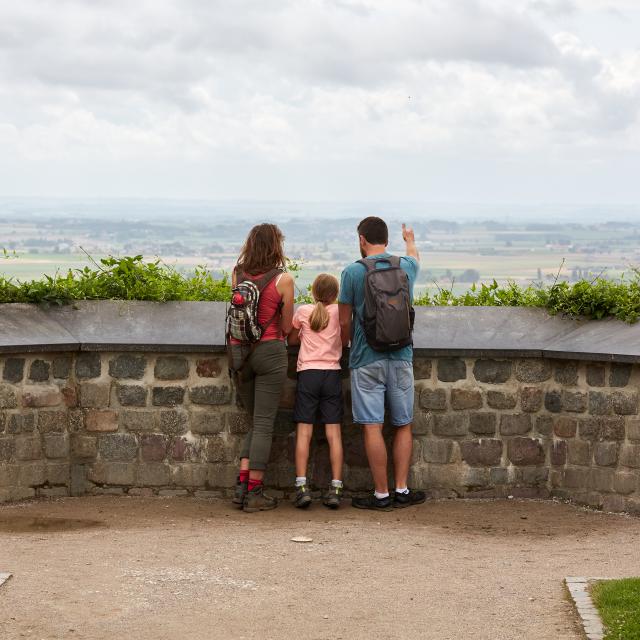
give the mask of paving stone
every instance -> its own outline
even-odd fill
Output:
[[[13,383],[17,383],[22,381],[24,376],[25,358],[16,358],[10,357],[5,360],[3,372],[3,380]]]
[[[205,386],[197,386],[189,388],[189,394],[191,402],[195,404],[216,405],[229,404],[231,401],[231,388],[227,385],[216,386],[214,385],[207,385]]]
[[[521,466],[528,465],[535,465],[544,463],[545,459],[545,454],[543,446],[538,440],[527,438],[517,437],[509,441],[507,447],[509,460],[515,465]]]
[[[76,357],[75,370],[76,378],[81,379],[86,379],[97,378],[101,376],[101,355],[98,353],[81,353]]]
[[[157,411],[146,411],[124,410],[120,412],[119,421],[121,426],[129,431],[137,432],[144,431],[153,431],[156,425],[157,419]]]
[[[458,358],[440,358],[437,362],[437,376],[439,381],[446,382],[455,382],[459,380],[466,379],[467,375],[466,361]]]
[[[517,401],[517,397],[515,394],[501,391],[489,390],[487,392],[487,402],[489,407],[502,410],[515,408]]]
[[[512,361],[503,361],[488,359],[479,359],[474,363],[473,372],[475,379],[481,382],[493,384],[499,384],[507,382],[511,376],[512,370]]]
[[[606,372],[605,365],[597,364],[588,364],[586,368],[586,377],[588,385],[594,387],[601,387],[605,386],[605,374]]]
[[[482,397],[480,391],[476,389],[463,389],[455,388],[451,390],[451,405],[454,410],[478,409],[482,407]]]
[[[216,378],[221,375],[222,369],[219,358],[208,358],[206,359],[198,359],[196,362],[196,373],[199,377],[212,378]]]
[[[548,391],[544,394],[544,405],[546,410],[553,413],[559,413],[562,409],[562,402],[561,395],[560,391],[556,390]]]
[[[526,412],[536,412],[540,410],[542,406],[543,393],[541,388],[537,387],[523,387],[520,391],[520,395],[521,409]]]
[[[526,414],[502,414],[500,417],[500,431],[501,435],[523,435],[529,433],[532,427],[532,420],[530,415]]]
[[[142,407],[146,406],[148,392],[147,388],[141,385],[117,384],[116,387],[116,396],[120,405],[125,406],[133,406]]]
[[[427,410],[446,410],[446,391],[443,389],[434,389],[424,388],[420,391],[419,402],[421,407]]]
[[[189,362],[185,357],[179,356],[159,356],[156,361],[154,369],[154,374],[155,378],[163,380],[179,380],[186,379],[189,374]]]
[[[185,393],[185,389],[183,387],[175,386],[163,386],[161,387],[154,387],[152,391],[152,404],[155,406],[175,406],[183,403]]]
[[[59,379],[68,379],[70,375],[71,371],[72,358],[69,356],[60,356],[54,358],[52,364],[52,373],[54,378]]]
[[[632,365],[629,363],[611,363],[610,367],[609,382],[609,387],[626,387],[629,383],[632,371]]]
[[[516,365],[516,378],[521,382],[530,383],[539,382],[543,382],[551,378],[552,370],[550,361],[543,359],[528,359],[524,360],[519,360]]]
[[[474,434],[479,435],[493,435],[496,433],[497,423],[497,417],[495,413],[471,413],[469,416],[469,431]]]
[[[561,403],[563,411],[574,413],[582,413],[586,411],[588,406],[588,395],[585,393],[577,391],[561,390]]]
[[[559,361],[555,363],[554,370],[554,380],[560,384],[568,386],[572,386],[578,384],[578,363],[574,361]]]
[[[503,444],[502,441],[495,439],[481,439],[479,440],[468,440],[460,442],[460,448],[462,459],[468,464],[472,466],[492,466],[499,465],[501,461]]]
[[[36,359],[31,363],[29,371],[29,380],[36,382],[44,382],[49,380],[50,376],[50,363],[41,359]]]
[[[143,378],[145,371],[147,362],[145,357],[140,355],[124,354],[114,358],[109,361],[109,375],[114,378],[121,379],[139,379]]]
[[[126,433],[115,433],[102,436],[98,441],[98,452],[101,458],[108,461],[121,461],[123,462],[135,460],[137,456],[138,444],[135,435]]]

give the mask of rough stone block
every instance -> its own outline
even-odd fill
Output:
[[[77,389],[75,385],[68,385],[61,389],[62,398],[64,403],[67,408],[76,408],[78,405],[78,394]]]
[[[553,432],[553,417],[545,415],[539,415],[535,417],[535,429],[536,433],[542,436],[550,436]]]
[[[620,465],[633,468],[640,468],[640,445],[630,444],[623,444],[620,455]]]
[[[65,411],[52,411],[38,411],[37,422],[38,430],[41,434],[54,433],[61,433],[68,430],[69,421],[68,418],[68,413]]]
[[[364,441],[362,435],[358,435],[355,428],[347,430],[343,430],[343,438],[344,456],[345,464],[349,466],[360,466],[364,467],[368,465],[368,462],[364,446]],[[290,441],[291,450],[289,453],[289,459],[294,461],[295,441],[293,437]]]
[[[596,491],[610,492],[613,488],[614,473],[613,469],[607,469],[593,468],[590,470],[589,487]]]
[[[137,432],[144,431],[153,431],[156,425],[156,418],[157,416],[155,411],[146,411],[124,410],[120,412],[120,425],[129,431]]]
[[[538,411],[542,408],[543,393],[541,388],[537,387],[523,387],[520,391],[520,399],[522,411],[533,413]]]
[[[467,423],[466,416],[457,414],[438,414],[434,416],[433,429],[433,433],[438,436],[456,437],[466,435],[467,431]]]
[[[135,435],[127,433],[113,433],[101,437],[98,442],[98,451],[101,458],[108,461],[133,461],[137,456],[138,444]]]
[[[515,408],[517,401],[517,397],[514,393],[510,393],[501,391],[488,390],[487,393],[487,402],[489,407],[502,410]]]
[[[216,378],[220,376],[222,371],[220,360],[217,358],[207,358],[205,359],[198,359],[196,362],[196,372],[199,377],[212,378]]]
[[[502,485],[507,484],[508,480],[508,471],[506,468],[498,467],[490,469],[489,481],[493,485]]]
[[[43,440],[44,442],[44,451],[45,457],[52,459],[58,459],[67,458],[69,454],[69,440],[67,434],[49,434],[44,436]]]
[[[24,376],[25,358],[7,358],[4,363],[3,376],[3,380],[13,383],[18,383],[22,381]]]
[[[483,468],[475,468],[474,467],[465,469],[462,478],[462,485],[470,489],[487,487],[490,483],[490,473],[489,469]]]
[[[15,390],[11,386],[2,384],[4,385],[0,385],[0,408],[13,408],[17,407],[17,398]]]
[[[178,462],[199,461],[199,457],[200,451],[199,442],[191,441],[184,437],[174,439],[169,448],[169,454],[172,460]]]
[[[527,359],[523,360],[519,360],[516,365],[516,377],[518,381],[528,383],[542,382],[551,378],[552,373],[552,369],[550,361],[543,359]]]
[[[105,408],[109,406],[110,402],[110,385],[107,383],[100,383],[84,382],[79,384],[79,403],[82,408]]]
[[[419,403],[421,407],[427,410],[446,410],[446,393],[445,389],[435,389],[423,388],[420,392]]]
[[[54,386],[34,386],[32,387],[27,387],[23,390],[22,403],[24,407],[32,408],[53,407],[60,405],[63,399],[58,387]]]
[[[20,466],[18,482],[20,486],[30,487],[43,485],[47,480],[47,466],[41,461],[24,464]]]
[[[454,410],[459,410],[478,409],[482,407],[482,396],[479,390],[475,389],[465,389],[455,388],[451,390],[451,405]]]
[[[29,380],[36,382],[44,382],[49,380],[50,374],[50,363],[44,360],[40,359],[36,359],[31,363],[29,371]]]
[[[68,379],[70,375],[71,370],[71,366],[72,360],[70,356],[58,356],[53,359],[52,368],[53,377],[57,379]]]
[[[494,435],[497,427],[497,417],[495,413],[484,413],[479,412],[469,414],[469,431],[474,434],[479,435]]]
[[[551,446],[550,455],[550,460],[552,465],[557,466],[561,466],[565,465],[567,458],[567,442],[563,440],[558,441],[554,441]]]
[[[601,364],[588,364],[586,367],[586,376],[587,384],[592,387],[601,387],[605,386],[605,371],[606,373],[605,365]]]
[[[28,461],[31,460],[39,460],[42,456],[42,450],[40,438],[39,436],[18,436],[15,440],[15,455],[18,460]]]
[[[610,387],[626,387],[629,383],[632,371],[632,365],[629,363],[611,363],[610,367],[609,384]]]
[[[123,354],[114,358],[109,361],[109,374],[112,378],[123,379],[141,379],[144,375],[147,363],[146,359],[143,355]]]
[[[182,410],[164,410],[160,412],[160,418],[159,425],[162,432],[168,435],[178,435],[183,434],[187,431],[188,423],[188,416],[186,412]]]
[[[455,382],[459,380],[466,379],[467,375],[467,368],[466,363],[464,360],[457,358],[440,358],[437,362],[437,376],[439,381],[446,382]]]
[[[184,356],[159,356],[156,361],[154,369],[154,377],[161,380],[179,380],[186,379],[189,374],[189,362]]]
[[[578,384],[578,363],[573,361],[559,361],[555,363],[554,372],[554,380],[560,384],[568,386],[572,386]]]
[[[133,485],[136,480],[136,465],[133,463],[117,462],[97,462],[89,467],[87,475],[88,479],[96,484],[119,485]]]
[[[511,376],[512,368],[512,363],[509,361],[501,361],[489,359],[479,359],[474,363],[473,372],[475,379],[481,382],[493,384],[498,384],[507,382]]]
[[[562,409],[567,412],[578,413],[582,413],[586,411],[588,406],[588,398],[587,394],[579,391],[562,390],[561,397]]]
[[[602,507],[603,511],[610,513],[622,512],[625,508],[625,501],[623,497],[611,494],[603,496],[603,503]]]
[[[195,404],[216,405],[229,404],[231,401],[231,388],[227,385],[215,386],[217,385],[206,385],[204,386],[196,386],[190,388],[189,393],[191,402]]]
[[[30,412],[22,411],[19,413],[14,413],[9,415],[7,421],[6,430],[8,434],[29,433],[34,432],[36,421],[36,416],[35,412]]]
[[[428,439],[422,439],[422,452],[424,461],[430,463],[446,464],[450,462],[452,458],[453,448],[453,442],[449,440],[443,440],[430,438]],[[366,454],[365,452],[363,459],[365,466],[367,463]]]
[[[76,433],[84,430],[85,426],[85,411],[78,409],[72,409],[67,411],[68,421],[69,426],[68,427],[70,433]]]
[[[94,459],[97,455],[97,438],[93,436],[88,436],[77,434],[73,434],[71,441],[71,454],[74,459]]]
[[[562,404],[561,395],[560,391],[556,390],[547,391],[544,395],[544,405],[546,410],[553,413],[559,413],[562,409]]]
[[[133,406],[142,407],[146,406],[148,392],[147,388],[141,385],[117,384],[116,387],[116,396],[120,405],[125,406]]]
[[[625,425],[624,418],[617,416],[613,417],[590,417],[579,420],[579,434],[581,438],[588,440],[597,440],[602,441],[606,440],[615,441],[621,441],[625,439]]]
[[[471,466],[495,466],[500,464],[503,446],[502,441],[495,439],[481,439],[479,440],[469,440],[460,442],[460,449],[463,460]]]
[[[91,410],[88,410],[85,417],[85,427],[87,431],[94,432],[113,432],[118,430],[118,416],[115,411],[107,410],[100,410],[95,409]]]
[[[545,453],[541,442],[535,439],[517,437],[509,441],[507,446],[508,450],[508,459],[515,465],[522,466],[542,464],[545,460]]]
[[[207,439],[206,452],[206,458],[208,462],[230,462],[231,460],[225,439],[221,436],[212,436]]]
[[[174,386],[164,386],[160,387],[154,387],[152,391],[152,404],[155,406],[175,406],[183,403],[185,391],[184,387]]]
[[[208,477],[208,467],[204,464],[182,464],[174,466],[171,470],[171,483],[177,486],[192,488],[202,487],[206,486]]]
[[[414,380],[427,380],[431,379],[432,373],[432,361],[422,358],[416,358],[413,363],[414,375]]]
[[[634,415],[638,414],[638,394],[635,392],[629,393],[620,391],[616,391],[611,395],[611,399],[614,412],[618,415]]]
[[[207,484],[209,488],[229,488],[234,486],[237,478],[237,468],[235,464],[214,464],[207,464]],[[346,478],[350,486],[355,486],[357,483],[358,470],[352,469]],[[366,485],[370,487],[370,474]],[[361,472],[360,475],[366,475]]]
[[[515,478],[517,483],[529,486],[537,486],[546,484],[549,476],[549,469],[545,467],[523,467],[515,469]]]
[[[572,441],[568,441],[568,460],[569,464],[581,466],[590,466],[592,461],[592,452],[591,443],[579,440],[574,440]]]
[[[464,468],[460,465],[439,465],[433,464],[428,467],[425,481],[423,482],[424,486],[451,489],[458,489],[462,483]]]
[[[523,435],[529,433],[532,428],[532,420],[530,415],[526,414],[504,414],[500,416],[500,433],[507,436],[514,435]]]
[[[146,463],[139,466],[138,471],[137,484],[140,486],[163,486],[171,484],[171,470],[168,465],[161,463]]]
[[[604,392],[590,391],[589,394],[589,413],[593,415],[608,415],[612,413],[612,399],[610,395]]]
[[[429,412],[419,411],[414,411],[413,431],[414,435],[426,435],[430,433],[433,421],[433,414]]]
[[[75,370],[76,378],[81,379],[90,379],[100,377],[102,372],[101,357],[100,353],[81,353],[76,357]]]
[[[563,475],[563,483],[566,488],[575,488],[586,489],[589,482],[589,469],[585,469],[565,468]]]
[[[640,441],[640,419],[637,418],[627,419],[627,438],[632,441]]]
[[[213,412],[209,410],[199,411],[194,411],[190,412],[191,432],[199,434],[212,434],[221,432],[224,428],[225,418],[224,414]],[[243,414],[227,414],[227,420],[229,420],[229,416],[239,417]],[[230,429],[232,433],[238,432]]]
[[[559,416],[554,419],[554,432],[556,436],[564,438],[571,438],[575,437],[577,430],[577,421],[575,418],[571,418],[564,416]]]
[[[594,458],[596,465],[608,467],[616,465],[618,460],[618,450],[619,448],[618,443],[612,442],[603,442],[599,443],[596,443],[594,447]]]
[[[614,491],[619,494],[628,495],[635,492],[638,488],[638,477],[636,474],[627,472],[616,472],[614,478]]]
[[[140,445],[142,460],[146,462],[161,462],[166,457],[168,444],[165,436],[158,434],[145,434],[140,435]]]
[[[0,437],[0,462],[6,462],[10,461],[13,457],[15,453],[15,437]]]

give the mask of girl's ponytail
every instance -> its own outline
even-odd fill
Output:
[[[330,319],[329,313],[326,306],[335,302],[338,296],[339,287],[337,279],[332,275],[328,274],[319,274],[314,281],[312,285],[312,294],[316,304],[309,318],[309,325],[312,331],[317,332],[324,330],[328,326]]]

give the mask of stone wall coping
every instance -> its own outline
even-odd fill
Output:
[[[209,352],[223,352],[224,346],[225,302],[82,301],[63,306],[47,307],[30,304],[0,304],[0,353],[104,351]],[[417,307],[414,342],[417,356],[516,357],[547,357],[551,358],[627,362],[640,362],[640,323],[633,325],[612,319],[596,321],[549,315],[545,309],[498,307]]]

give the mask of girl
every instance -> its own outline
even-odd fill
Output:
[[[311,495],[306,476],[310,444],[314,423],[324,424],[329,445],[332,479],[324,504],[330,508],[337,509],[340,503],[343,489],[342,476],[343,454],[341,435],[341,425],[343,414],[343,404],[340,360],[343,346],[339,321],[337,301],[339,284],[336,278],[328,274],[319,274],[312,284],[312,294],[315,304],[304,305],[296,310],[293,320],[293,329],[289,337],[289,344],[300,344],[297,366],[298,375],[296,397],[293,417],[297,425],[296,450],[296,494],[294,503],[297,508],[307,508],[311,502]]]
[[[287,355],[284,341],[292,326],[294,290],[293,279],[289,274],[284,272],[285,260],[283,245],[284,237],[279,228],[272,224],[261,224],[252,228],[245,242],[232,276],[232,284],[251,279],[262,289],[259,299],[257,317],[263,333],[258,343],[250,346],[232,340],[231,352],[234,369],[239,370],[239,384],[238,391],[244,407],[250,414],[252,425],[245,438],[240,457],[240,468],[233,501],[236,506],[248,512],[254,512],[276,508],[277,500],[263,494],[263,477],[270,454],[275,420],[287,371]],[[273,274],[274,269],[280,273]]]

